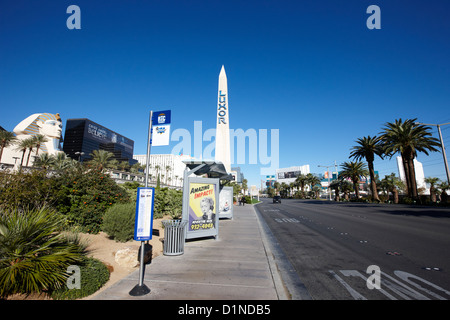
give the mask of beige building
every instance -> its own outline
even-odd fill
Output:
[[[186,165],[181,161],[193,159],[191,156],[185,155],[161,154],[151,154],[149,163],[150,165],[149,172],[149,176],[151,181],[156,181],[158,174],[160,175],[160,180],[161,184],[166,184],[171,186],[182,187],[183,173],[186,167]],[[133,159],[137,160],[141,165],[146,165],[146,155],[133,155]]]

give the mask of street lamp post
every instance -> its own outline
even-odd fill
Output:
[[[446,125],[450,124],[450,122],[442,124],[428,124],[417,122],[415,123],[424,125],[435,126],[437,127],[441,145],[442,155],[443,153],[444,163],[447,177],[447,181],[450,185],[450,173],[447,160],[445,148],[444,143],[443,141],[440,127]]]
[[[80,163],[81,157],[81,156],[85,154],[84,152],[80,152],[78,151],[74,153],[77,155],[78,155],[78,160]]]
[[[330,202],[332,200],[331,197],[332,199],[331,195],[330,180],[330,176],[328,172],[328,168],[335,166],[335,164],[333,165],[328,166],[318,165],[318,167],[323,167],[327,168],[328,182],[328,186],[329,198]]]

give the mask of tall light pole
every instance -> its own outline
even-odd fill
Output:
[[[327,168],[328,184],[329,199],[330,201],[332,200],[331,197],[330,179],[330,176],[328,172],[328,168],[331,167],[335,166],[335,164],[333,165],[328,166],[318,165],[318,167],[323,167]]]
[[[450,122],[442,124],[428,124],[417,122],[414,123],[416,124],[420,124],[424,125],[435,126],[437,127],[441,145],[442,152],[444,160],[444,163],[447,177],[447,181],[450,185],[450,173],[447,160],[445,148],[444,143],[443,141],[440,127],[446,125],[450,124]]]

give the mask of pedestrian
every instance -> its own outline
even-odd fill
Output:
[[[245,196],[242,197],[242,198],[243,207],[244,205],[245,207],[245,201],[246,203]]]

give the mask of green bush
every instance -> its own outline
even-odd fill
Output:
[[[107,209],[116,203],[121,202],[127,202],[129,197],[125,189],[120,186],[108,175],[97,170],[91,170],[86,172],[82,171],[75,171],[67,174],[61,177],[62,180],[60,194],[58,198],[60,200],[57,207],[59,211],[67,216],[69,226],[74,226],[82,232],[95,233],[100,232],[103,216]]]
[[[80,243],[78,238],[68,238],[60,233],[64,225],[64,220],[58,213],[46,208],[36,210],[24,210],[4,211],[0,212],[0,298],[15,294],[48,293],[63,286],[67,279],[67,266],[80,262],[85,254],[85,247]]]
[[[183,194],[181,190],[170,189],[168,188],[163,188],[159,189],[157,188],[155,192],[154,211],[154,218],[161,218],[166,215],[170,215],[173,219],[177,219],[181,217],[182,211],[182,202]]]
[[[70,289],[65,286],[53,292],[51,296],[54,299],[61,300],[70,299],[68,300],[79,299],[88,296],[94,293],[98,290],[109,280],[110,274],[108,268],[100,260],[93,258],[86,258],[79,264],[80,268],[80,289]]]
[[[24,172],[19,172],[12,174],[8,172],[0,172],[0,207],[5,210],[28,209],[39,209],[44,206],[49,207],[53,206],[58,200],[58,193],[60,189],[60,184],[56,179],[47,177],[46,175],[46,171],[40,170],[34,170],[28,173]]]
[[[125,242],[132,239],[134,234],[135,215],[136,207],[135,203],[118,203],[107,209],[104,215],[103,219],[102,230],[108,234],[108,236],[116,240],[116,241]]]

